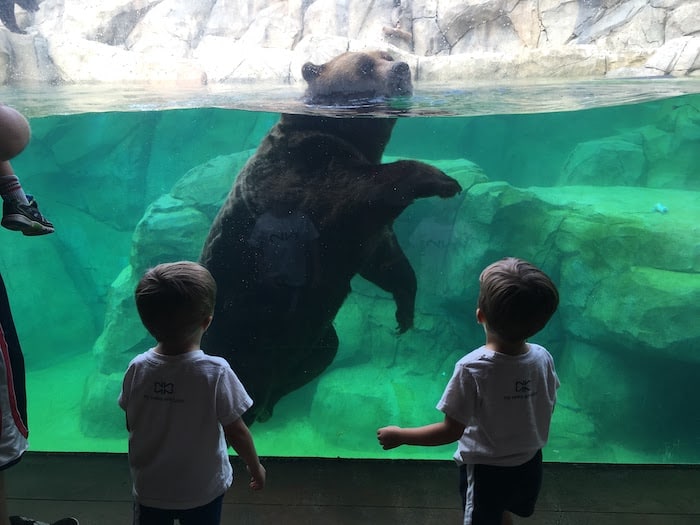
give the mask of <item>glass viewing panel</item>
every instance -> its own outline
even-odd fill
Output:
[[[282,113],[307,114],[313,119],[397,120],[382,161],[420,160],[456,179],[463,189],[457,196],[417,198],[393,223],[396,238],[417,276],[414,327],[398,334],[394,297],[358,274],[332,325],[340,345],[331,363],[307,363],[310,377],[316,364],[322,371],[312,379],[278,369],[259,380],[296,386],[251,426],[260,455],[363,458],[449,459],[455,447],[404,447],[385,453],[374,435],[380,425],[421,425],[442,419],[435,407],[458,359],[485,341],[475,316],[479,271],[504,255],[525,258],[545,270],[560,288],[561,306],[546,328],[532,339],[553,353],[561,383],[545,460],[567,462],[700,463],[700,419],[697,415],[700,357],[700,85],[697,79],[503,81],[490,84],[456,81],[416,83],[413,97],[370,107],[312,107],[303,103],[301,84],[213,84],[200,86],[24,83],[15,79],[0,88],[0,100],[29,117],[33,137],[28,148],[12,161],[16,173],[57,229],[53,235],[33,238],[2,230],[5,245],[0,261],[26,361],[31,451],[126,452],[127,434],[117,398],[128,360],[153,345],[133,305],[133,289],[140,272],[156,263],[199,258],[205,238],[237,175]],[[340,210],[353,198],[327,180],[315,197]],[[285,333],[284,316],[265,327],[268,334]],[[364,227],[356,216],[344,228]],[[287,354],[275,354],[270,360],[284,362]],[[305,352],[290,342],[287,352]],[[295,311],[300,324],[311,318]]]

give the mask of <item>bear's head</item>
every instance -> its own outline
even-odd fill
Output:
[[[410,68],[406,62],[395,61],[389,53],[378,51],[369,52],[346,52],[321,65],[308,62],[302,66],[302,75],[308,85],[305,95],[306,102],[310,104],[340,104],[357,100],[373,100],[412,95],[413,90]]]

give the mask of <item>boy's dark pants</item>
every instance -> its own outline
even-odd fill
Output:
[[[206,505],[192,509],[182,510],[173,510],[152,508],[141,505],[136,502],[134,504],[134,525],[173,525],[177,518],[181,525],[219,525],[221,518],[223,499],[223,495]]]
[[[521,465],[512,467],[496,466],[479,464],[473,465],[461,465],[459,469],[460,483],[459,487],[463,508],[467,512],[471,512],[471,525],[500,525],[503,512],[508,511],[522,517],[527,517],[533,514],[542,483],[542,453],[540,449],[532,459]]]

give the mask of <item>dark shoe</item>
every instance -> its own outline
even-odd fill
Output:
[[[10,516],[10,525],[80,525],[77,519],[71,517],[61,519],[50,524],[45,522],[41,522],[33,519],[20,516]]]
[[[9,230],[20,231],[27,236],[35,236],[49,234],[54,232],[53,224],[49,221],[39,212],[38,205],[31,195],[27,195],[29,202],[28,206],[15,201],[5,201],[3,204],[3,216],[1,221],[1,225]]]

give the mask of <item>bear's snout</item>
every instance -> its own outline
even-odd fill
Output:
[[[392,72],[397,75],[404,76],[410,76],[410,68],[406,62],[396,62],[392,67]]]
[[[388,77],[389,83],[389,91],[392,96],[403,96],[412,95],[413,91],[412,88],[411,73],[409,65],[405,62],[396,62],[392,64],[390,73]]]

